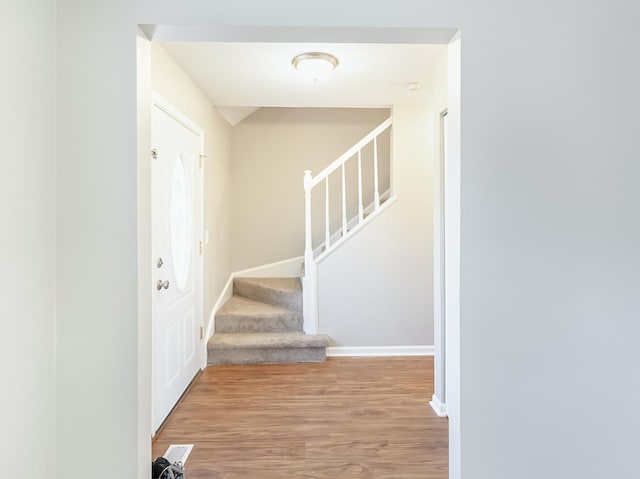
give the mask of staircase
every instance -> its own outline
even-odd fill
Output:
[[[394,121],[389,117],[314,177],[309,169],[304,172],[303,184],[305,193],[305,237],[303,285],[304,291],[304,330],[313,333],[318,332],[318,282],[317,265],[333,251],[339,247],[366,224],[395,201],[390,187],[385,207],[380,191],[378,167],[378,137],[391,127]],[[324,189],[324,244],[314,248],[313,236],[312,194],[315,187],[321,190]],[[372,206],[365,218],[363,182],[363,164],[366,160],[363,156],[364,147],[373,144],[373,154],[371,159],[373,168],[373,199]],[[330,196],[330,178],[332,174],[341,176],[341,205],[331,207]],[[357,192],[347,192],[346,163],[357,162]],[[332,208],[341,212],[342,227],[332,235],[331,226]],[[347,196],[357,198],[357,217],[348,220]]]
[[[329,337],[320,334],[307,335],[303,332],[302,297],[301,282],[299,278],[233,278],[233,296],[215,314],[215,333],[208,343],[208,363],[213,365],[230,364],[287,363],[320,362],[326,360],[326,348],[329,344]]]
[[[378,169],[378,138],[392,126],[393,120],[389,117],[314,177],[309,169],[304,172],[303,184],[305,195],[305,245],[302,266],[303,279],[297,278],[233,278],[233,296],[215,313],[214,334],[208,342],[208,363],[212,365],[308,362],[320,362],[326,360],[326,348],[329,344],[329,337],[318,333],[318,264],[325,258],[395,202],[391,189],[381,194]],[[324,217],[314,220],[324,224],[324,242],[314,244],[311,202],[314,188],[324,191]],[[330,179],[331,175],[339,175],[341,180],[340,203],[332,206]],[[347,192],[347,184],[353,189],[353,181],[347,182],[347,164],[357,166],[357,190]],[[331,229],[333,215],[341,218],[341,227],[336,232]],[[357,215],[349,219],[348,215],[355,210],[357,205]],[[350,207],[347,198],[358,203]],[[372,174],[367,178],[367,170]]]

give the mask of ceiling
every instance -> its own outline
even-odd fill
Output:
[[[428,100],[426,89],[409,91],[406,84],[414,82],[428,83],[436,59],[447,50],[445,45],[422,44],[372,44],[284,43],[217,43],[195,42],[160,42],[167,51],[226,118],[234,125],[259,107],[388,107],[393,104],[412,103],[422,104]],[[304,78],[291,64],[292,57],[307,51],[321,51],[333,54],[339,59],[339,65],[331,75],[316,82]]]

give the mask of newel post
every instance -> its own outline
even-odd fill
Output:
[[[304,262],[303,291],[303,307],[304,329],[305,333],[310,334],[316,334],[318,330],[317,280],[317,271],[313,253],[312,236],[311,207],[312,176],[310,170],[305,170],[304,175],[305,205],[305,239]]]

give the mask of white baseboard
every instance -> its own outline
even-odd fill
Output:
[[[275,278],[300,277],[302,264],[304,260],[303,256],[293,258],[272,263],[234,272],[231,277],[264,277]]]
[[[215,325],[215,314],[231,297],[233,293],[233,282],[234,274],[232,273],[229,277],[214,305],[211,311],[206,330],[204,341],[205,341],[204,354],[204,359],[203,368],[206,368],[208,359],[207,343],[213,334]]]
[[[327,347],[327,357],[373,357],[406,356],[434,356],[434,349],[433,345],[425,345],[423,346],[383,346],[361,347]]]
[[[448,415],[446,411],[446,404],[442,403],[438,397],[434,394],[432,397],[432,399],[429,404],[432,408],[438,417],[447,417]]]

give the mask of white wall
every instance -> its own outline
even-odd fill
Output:
[[[480,35],[474,27],[462,32],[462,120],[461,285],[460,293],[462,474],[480,477],[632,477],[637,471],[638,431],[640,427],[640,386],[635,365],[639,364],[640,304],[640,218],[638,214],[640,166],[637,143],[640,71],[632,59],[640,40],[635,20],[640,14],[638,2],[588,2],[578,7],[568,0],[539,9],[540,5],[518,8]],[[544,34],[537,36],[535,24],[544,26]]]
[[[434,346],[433,269],[434,194],[440,147],[439,128],[439,114],[447,107],[447,56],[444,51],[435,63],[430,81],[422,86],[428,93],[430,100],[427,105],[394,105],[393,111],[392,156],[392,193],[399,199],[391,207],[319,265],[319,330],[331,337],[334,346],[350,347],[377,346]]]
[[[463,479],[633,477],[637,470],[637,432],[640,427],[640,386],[633,366],[640,363],[639,282],[640,244],[637,125],[639,71],[633,60],[640,35],[635,23],[640,5],[624,0],[600,0],[515,3],[472,0],[403,0],[385,3],[328,1],[313,4],[287,1],[215,3],[198,0],[134,1],[58,0],[58,140],[57,157],[58,213],[57,460],[59,478],[111,477],[112,471],[95,468],[107,450],[122,471],[135,471],[139,450],[136,438],[137,355],[135,172],[135,23],[160,23],[228,26],[223,32],[243,34],[228,25],[250,26],[349,27],[351,38],[374,39],[385,34],[374,27],[414,28],[455,25],[462,28],[464,43],[462,54],[461,407],[462,475]],[[16,178],[15,188],[29,188],[32,179]],[[13,93],[14,98],[32,91],[27,85]],[[43,218],[50,205],[34,210]],[[19,238],[29,241],[33,237],[25,232]],[[50,143],[38,138],[39,148]]]
[[[55,173],[54,130],[54,47],[55,35],[54,2],[49,0],[27,0],[19,2],[0,2],[0,48],[3,72],[0,76],[0,101],[3,111],[0,115],[0,140],[2,172],[0,176],[0,265],[0,323],[4,332],[0,351],[0,454],[3,472],[18,479],[49,477],[54,457],[54,363],[55,323],[54,307],[55,227],[55,184],[52,180]]]
[[[446,105],[446,57],[442,56],[437,69],[438,76],[431,85],[424,85],[434,94],[430,105],[393,105],[392,157],[393,191],[398,200],[366,227],[319,264],[319,330],[331,337],[334,346],[400,346],[433,345],[434,338],[433,309],[433,210],[434,166],[437,159],[436,133],[439,113]]]
[[[232,193],[233,197],[232,218],[232,248],[233,270],[236,271],[303,255],[305,229],[303,175],[308,168],[316,175],[368,133],[390,116],[389,109],[284,108],[262,108],[233,128]],[[315,224],[315,240],[318,245],[324,235],[324,184],[314,189],[313,201]],[[334,219],[332,233],[337,229],[341,210],[340,175],[332,175],[330,199]],[[388,133],[386,142],[380,142],[381,192],[388,188]],[[355,196],[351,196],[348,219],[357,214]],[[352,162],[348,171],[350,181],[357,179],[356,162]],[[373,161],[363,162],[363,169]]]
[[[140,451],[144,450],[148,459],[149,441],[139,442],[138,366],[139,362],[137,285],[136,76],[136,31],[131,4],[124,2],[79,2],[72,0],[57,0],[56,103],[56,159],[55,180],[57,191],[56,218],[56,411],[55,458],[44,475],[64,478],[108,477],[114,475],[111,467],[103,468],[105,461],[132,476],[138,469]]]
[[[207,98],[195,85],[162,46],[151,41],[151,85],[154,90],[204,130],[204,153],[206,157],[204,161],[204,214],[205,220],[204,229],[209,231],[209,243],[205,245],[204,296],[205,321],[231,273],[231,225],[230,220],[231,198],[231,126],[215,109]]]

